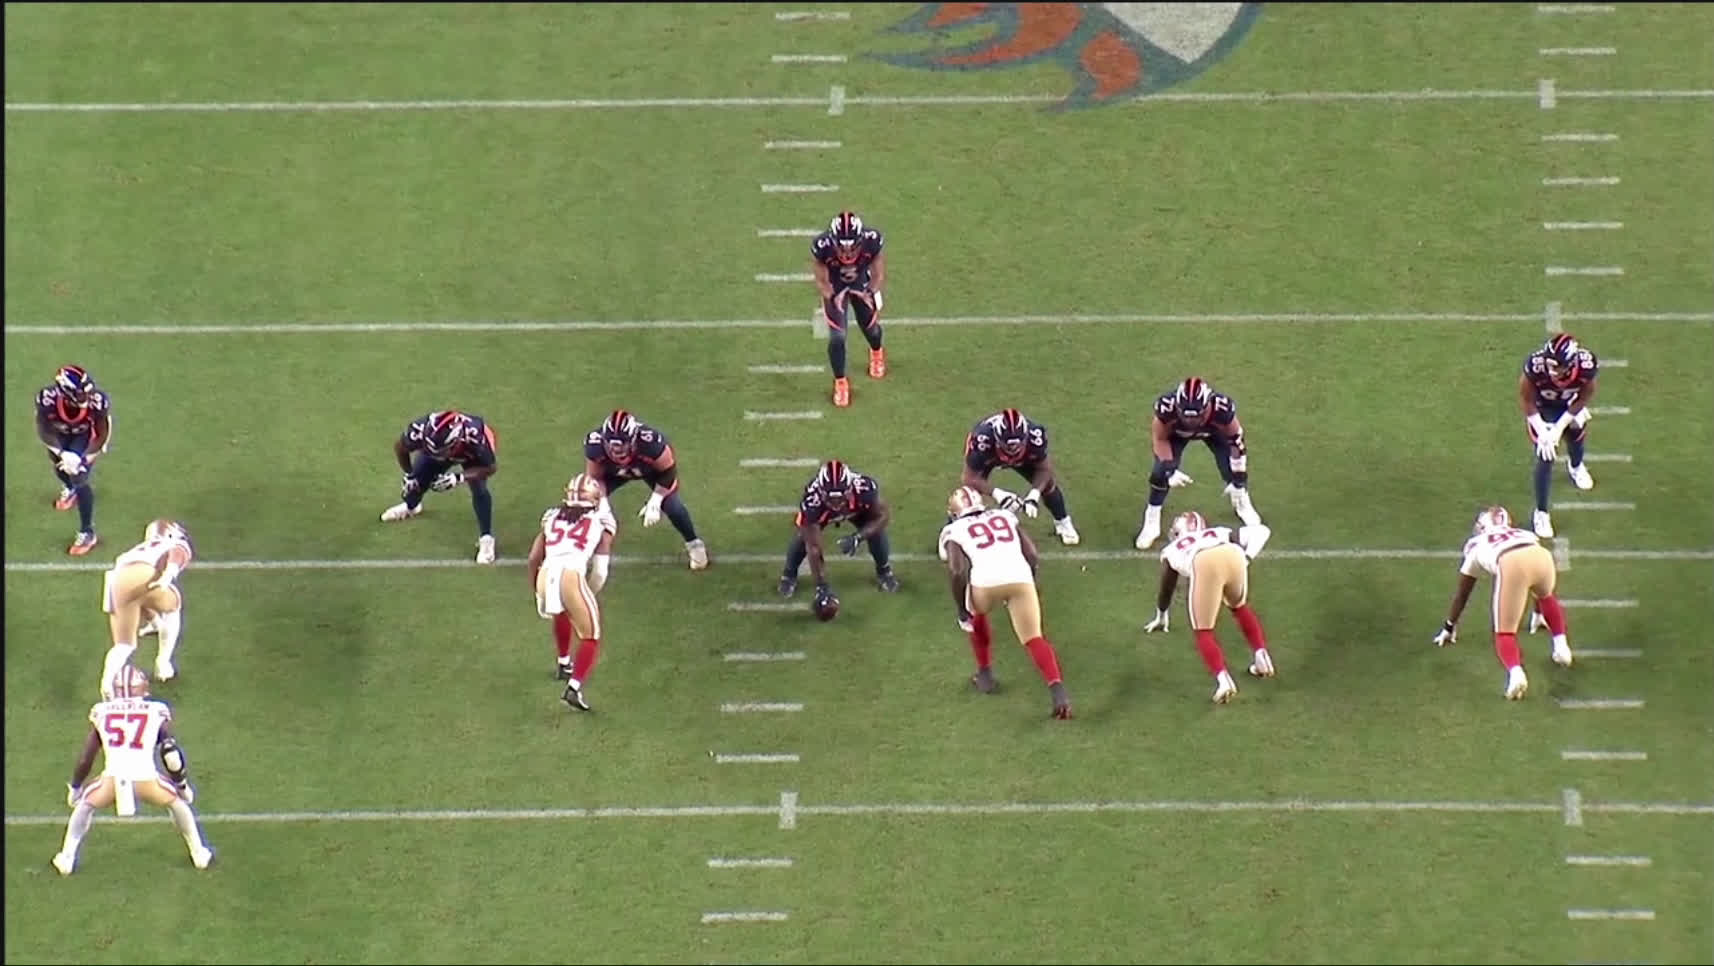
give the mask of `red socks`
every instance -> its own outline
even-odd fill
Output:
[[[1496,633],[1495,638],[1495,651],[1501,663],[1508,670],[1517,667],[1521,664],[1521,654],[1515,633]]]
[[[1045,682],[1050,686],[1061,683],[1061,674],[1056,653],[1050,642],[1044,637],[1036,637],[1027,642],[1025,646]]]
[[[599,639],[587,638],[582,640],[573,663],[571,674],[571,678],[581,683],[586,682],[589,674],[597,661],[600,644]]]
[[[563,660],[570,657],[573,626],[568,614],[562,613],[554,616],[553,625],[558,657]]]
[[[978,670],[991,668],[992,635],[991,627],[985,614],[972,615],[970,638],[972,649]]]
[[[1538,599],[1537,605],[1541,615],[1553,635],[1562,635],[1566,633],[1566,623],[1563,609],[1556,596],[1548,596]]]
[[[1197,647],[1204,662],[1211,674],[1217,675],[1227,669],[1222,652],[1212,630],[1196,630],[1194,634]]]
[[[1264,650],[1267,646],[1264,632],[1258,617],[1247,604],[1233,610],[1233,614],[1252,650]]]

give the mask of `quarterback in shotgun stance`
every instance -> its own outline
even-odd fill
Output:
[[[846,373],[847,327],[853,315],[870,349],[868,373],[873,380],[885,377],[887,369],[881,318],[886,271],[883,234],[853,212],[844,210],[832,218],[829,229],[812,240],[810,250],[814,280],[821,302],[821,311],[828,328],[828,357],[834,378],[833,401],[836,407],[850,406],[850,388]]]

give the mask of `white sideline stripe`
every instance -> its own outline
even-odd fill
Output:
[[[1555,334],[1563,331],[1563,307],[1560,301],[1550,301],[1545,304],[1543,316],[1546,331],[1550,334]]]
[[[7,102],[5,113],[233,113],[533,110],[829,107],[829,97],[781,96],[741,96],[737,97],[578,98],[562,99],[486,99],[331,101],[136,102]],[[1471,89],[1467,90],[1416,89],[1387,91],[1207,92],[1162,92],[1127,101],[1130,106],[1145,108],[1164,103],[1384,103],[1527,100],[1539,96],[1536,90]],[[1032,94],[853,96],[842,98],[837,106],[944,107],[1002,105],[1056,104],[1064,100],[1064,94]],[[1558,97],[1575,99],[1656,101],[1714,99],[1714,89],[1595,89],[1559,91]]]
[[[727,662],[767,662],[802,661],[807,659],[807,653],[800,651],[788,652],[728,652],[723,655],[723,660]],[[1583,654],[1588,652],[1578,652]]]
[[[1646,761],[1648,757],[1646,752],[1634,751],[1606,751],[1565,749],[1561,753],[1561,759],[1567,761]]]
[[[1647,867],[1652,864],[1652,860],[1646,856],[1604,856],[1582,855],[1568,855],[1565,860],[1566,864],[1578,866],[1618,866]]]
[[[754,275],[754,281],[766,283],[791,283],[813,281],[815,277],[812,273],[758,273]]]
[[[1633,463],[1633,458],[1632,454],[1617,453],[1585,454],[1585,462],[1610,463]]]
[[[1550,231],[1609,230],[1622,230],[1624,223],[1619,221],[1562,221],[1558,222],[1543,222],[1543,229]]]
[[[1611,186],[1621,183],[1621,179],[1616,176],[1600,176],[1596,177],[1548,177],[1542,179],[1542,186]]]
[[[1625,273],[1621,266],[1546,266],[1545,275],[1552,277],[1574,276],[1593,277],[1610,277],[1621,276]]]
[[[1630,364],[1628,359],[1614,359],[1612,360],[1603,360],[1600,365],[1606,368],[1628,368]]]
[[[1639,606],[1639,601],[1635,599],[1598,599],[1562,598],[1561,603],[1563,607],[1609,609],[1624,609],[1635,608]]]
[[[765,869],[792,868],[795,862],[789,858],[731,858],[715,857],[707,860],[707,867],[714,869]]]
[[[462,557],[449,559],[423,558],[333,560],[329,559],[196,561],[197,571],[356,570],[443,569],[522,566],[525,558],[501,557],[493,564],[477,564],[471,559]],[[1460,551],[1409,549],[1328,548],[1295,550],[1265,550],[1265,559],[1307,561],[1350,560],[1461,560]],[[1574,550],[1573,558],[1582,561],[1714,561],[1714,550],[1676,550]],[[1149,553],[1130,550],[1067,550],[1041,552],[1042,559],[1049,562],[1145,562],[1153,559]],[[98,572],[110,569],[112,563],[60,561],[31,562],[9,561],[4,565],[6,573],[52,573],[86,571]],[[621,565],[684,565],[684,555],[620,555],[613,556],[613,563]],[[728,563],[756,563],[779,562],[778,553],[733,552],[720,555]],[[1636,600],[1604,601],[1561,599],[1565,606],[1636,607]],[[940,562],[934,553],[894,552],[891,559],[898,563]],[[867,558],[828,557],[830,564],[868,563]]]
[[[1609,46],[1600,46],[1598,47],[1562,47],[1540,48],[1537,52],[1542,56],[1611,56],[1617,54],[1617,48]]]
[[[1573,132],[1562,132],[1564,133],[1546,134],[1541,136],[1542,142],[1598,143],[1616,142],[1620,135],[1613,133]]]
[[[756,364],[748,366],[748,372],[755,374],[804,374],[819,373],[826,370],[827,366],[819,364]],[[1611,367],[1611,362],[1605,364]]]
[[[1569,537],[1561,535],[1554,540],[1551,552],[1555,563],[1556,569],[1562,572],[1570,570],[1573,564],[1571,550],[1571,542]]]
[[[1635,710],[1645,707],[1645,701],[1641,699],[1558,699],[1557,704],[1562,708],[1573,710]]]
[[[824,193],[837,192],[839,188],[838,184],[804,183],[764,183],[760,185],[762,193]]]
[[[1566,911],[1569,920],[1610,920],[1633,921],[1655,921],[1655,911],[1648,909],[1587,909],[1573,908]]]
[[[838,149],[842,147],[842,141],[836,140],[791,140],[771,140],[764,143],[763,147],[767,150],[827,150]]]
[[[779,828],[783,830],[795,829],[797,821],[798,799],[798,793],[794,791],[782,791],[780,796],[779,811]]]
[[[1583,805],[1581,793],[1575,789],[1567,788],[1562,791],[1561,811],[1564,825],[1568,827],[1578,827],[1583,825]]]
[[[820,461],[815,458],[749,458],[738,461],[741,468],[812,468],[820,465]]]
[[[786,420],[818,420],[823,418],[823,412],[818,410],[809,411],[746,411],[745,419],[751,421]]]
[[[1607,659],[1632,659],[1641,658],[1643,651],[1639,649],[1580,649],[1575,652],[1576,658]]]
[[[1538,105],[1542,110],[1554,109],[1557,105],[1556,89],[1554,80],[1545,78],[1538,81]]]
[[[775,21],[790,22],[817,21],[847,21],[851,19],[851,13],[847,11],[789,11],[775,13]]]
[[[1613,13],[1616,9],[1614,5],[1596,4],[1545,4],[1537,6],[1536,11],[1541,14],[1604,14]]]
[[[783,229],[757,229],[757,235],[761,238],[813,238],[821,233],[817,228],[785,228]]]
[[[1217,814],[1222,813],[1336,813],[1569,814],[1566,807],[1575,800],[1579,825],[1582,813],[1642,815],[1714,816],[1714,803],[1622,802],[1584,804],[1575,789],[1567,789],[1562,803],[1505,801],[1405,801],[1288,799],[1237,801],[1200,801],[1196,800],[859,804],[795,805],[797,816],[1021,815],[1143,813]],[[353,810],[198,814],[199,822],[218,824],[246,824],[480,821],[547,821],[616,818],[708,818],[780,815],[783,806],[772,803],[765,805],[702,805],[647,807],[427,810]],[[68,816],[63,809],[54,814],[7,815],[5,826],[64,826]],[[170,823],[170,815],[145,814],[123,819],[104,814],[97,819],[103,827]]]
[[[729,702],[721,705],[720,709],[722,713],[795,713],[804,711],[804,704],[800,702]]]
[[[715,760],[717,764],[780,764],[797,763],[801,760],[797,753],[737,753],[733,754],[715,754]]]
[[[738,515],[755,515],[786,514],[795,513],[799,507],[793,505],[747,505],[734,507],[733,512]]]
[[[843,54],[776,54],[771,56],[771,62],[775,64],[842,64],[848,62],[848,56]]]
[[[727,604],[727,610],[737,612],[791,612],[803,609],[802,605],[788,602],[752,602],[737,601]]]
[[[45,324],[3,325],[4,335],[69,335],[306,334],[403,332],[537,331],[542,332],[640,330],[798,328],[802,318],[790,319],[555,321],[351,322],[219,324]],[[889,320],[888,326],[1101,325],[1237,323],[1241,324],[1435,323],[1452,322],[1487,323],[1538,322],[1540,315],[1507,313],[1297,313],[1155,314],[1129,313],[1125,314],[1045,314],[1006,316],[900,317]],[[1614,321],[1690,323],[1714,323],[1714,312],[1606,312],[1564,314],[1565,322],[1605,322]]]
[[[1596,407],[1589,407],[1589,413],[1596,415],[1629,415],[1632,408],[1623,406],[1598,406]]]
[[[788,912],[778,911],[732,911],[730,912],[710,912],[702,914],[701,920],[703,924],[762,922],[783,922],[789,918]]]

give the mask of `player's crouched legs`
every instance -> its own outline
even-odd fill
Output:
[[[1146,550],[1160,536],[1162,528],[1161,518],[1171,479],[1178,468],[1177,460],[1168,461],[1156,459],[1149,475],[1149,495],[1142,522],[1134,544],[1137,550]]]
[[[877,585],[884,592],[896,592],[900,586],[890,563],[890,541],[886,531],[882,530],[868,541],[870,554],[875,562]]]
[[[472,506],[479,530],[478,550],[475,562],[491,564],[495,562],[497,551],[492,529],[493,498],[486,479],[467,479],[467,484],[470,490]]]
[[[661,508],[666,517],[683,539],[690,559],[690,570],[702,570],[708,566],[709,560],[706,545],[697,533],[689,511],[676,488],[662,501]]]
[[[794,595],[797,587],[798,575],[807,556],[807,549],[802,537],[795,534],[788,545],[784,565],[779,580],[778,590],[781,596],[790,597]]]

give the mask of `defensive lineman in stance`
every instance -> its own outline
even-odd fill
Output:
[[[1563,608],[1555,595],[1557,572],[1553,557],[1536,535],[1513,526],[1507,510],[1496,505],[1478,514],[1472,537],[1466,542],[1460,575],[1447,619],[1433,640],[1438,647],[1456,642],[1458,621],[1483,570],[1493,576],[1492,613],[1495,652],[1508,675],[1503,695],[1510,700],[1520,700],[1527,695],[1528,683],[1516,637],[1532,595],[1536,600],[1540,616],[1552,634],[1551,660],[1568,668],[1573,662]]]
[[[1272,533],[1260,524],[1241,528],[1235,533],[1226,527],[1210,527],[1200,512],[1187,511],[1174,519],[1167,545],[1160,554],[1163,564],[1155,618],[1144,627],[1145,632],[1169,630],[1169,609],[1179,576],[1188,579],[1187,607],[1197,648],[1217,684],[1212,701],[1224,704],[1236,696],[1238,689],[1227,669],[1222,650],[1213,631],[1222,604],[1231,610],[1253,652],[1249,673],[1257,677],[1273,677],[1275,673],[1262,624],[1248,603],[1248,563],[1259,553]]]
[[[112,642],[104,661],[98,688],[106,697],[119,671],[126,666],[135,650],[145,617],[160,643],[156,661],[156,678],[165,681],[177,675],[173,659],[182,627],[183,597],[176,580],[194,558],[194,550],[184,526],[166,519],[153,520],[146,528],[143,542],[119,555],[103,580],[103,611],[108,615]]]

